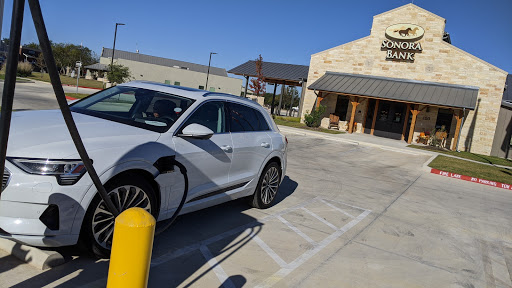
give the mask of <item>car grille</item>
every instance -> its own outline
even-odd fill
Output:
[[[7,169],[5,169],[4,172],[2,182],[1,192],[2,191],[6,188],[9,183],[9,182],[11,175],[10,171]]]

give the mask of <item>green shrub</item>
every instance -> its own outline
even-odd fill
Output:
[[[22,77],[27,77],[31,75],[33,70],[32,64],[27,62],[20,62],[18,63],[17,72],[17,76]]]
[[[309,127],[314,127],[316,128],[320,126],[323,113],[325,112],[326,108],[325,106],[320,105],[319,107],[315,109],[310,113],[307,113],[310,111],[306,111],[306,113],[304,116],[304,120],[305,124]]]

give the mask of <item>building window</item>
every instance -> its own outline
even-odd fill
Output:
[[[204,86],[203,85],[199,85],[199,89],[202,90],[204,90]]]
[[[174,84],[174,85],[179,86],[180,86],[180,82],[179,81],[175,81]]]
[[[215,92],[215,87],[210,87],[209,90],[211,92]]]
[[[170,80],[165,80],[165,84],[169,84],[170,86]]]

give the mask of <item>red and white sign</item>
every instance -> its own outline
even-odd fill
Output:
[[[431,173],[436,174],[447,177],[459,179],[471,182],[473,182],[504,189],[511,190],[512,190],[512,185],[508,184],[501,183],[499,182],[482,179],[468,176],[449,172],[439,170],[431,168]]]

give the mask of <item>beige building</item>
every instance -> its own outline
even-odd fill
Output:
[[[214,92],[226,93],[240,96],[242,92],[242,86],[243,80],[235,78],[229,77],[225,69],[211,66],[208,74],[208,66],[176,60],[137,53],[129,52],[116,49],[114,53],[114,63],[120,64],[129,68],[131,75],[134,80],[144,80],[164,83],[174,85],[206,90]],[[107,48],[103,48],[100,60],[100,64],[105,65],[110,65],[112,58],[112,49]],[[206,87],[207,74],[208,76],[208,87]]]
[[[319,104],[327,107],[321,126],[328,127],[330,122],[338,119],[340,127],[352,133],[364,133],[406,141],[410,143],[425,140],[422,136],[434,130],[446,132],[445,148],[455,149],[460,134],[459,149],[487,155],[491,154],[506,78],[508,73],[450,44],[450,37],[445,30],[445,19],[411,3],[373,17],[371,35],[312,55],[309,68],[308,83],[312,83],[305,95],[301,118]]]

